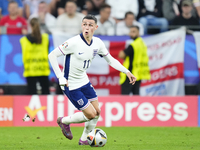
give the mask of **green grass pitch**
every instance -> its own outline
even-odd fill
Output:
[[[83,127],[72,127],[71,129],[74,137],[71,141],[67,139],[63,136],[59,127],[0,127],[0,150],[91,150],[95,149],[108,150],[191,150],[200,150],[200,128],[196,127],[97,127],[102,129],[106,132],[108,139],[107,144],[103,147],[78,146],[78,141],[83,131]]]

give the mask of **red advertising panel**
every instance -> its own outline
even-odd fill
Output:
[[[0,126],[13,126],[13,96],[0,96]]]
[[[57,126],[56,121],[57,117],[62,116],[69,114],[67,111],[69,111],[68,106],[68,99],[64,95],[52,96],[54,95],[42,96],[34,95],[32,96],[15,96],[14,99],[14,126]]]
[[[108,126],[106,127],[115,126],[197,126],[197,96],[173,97],[151,97],[129,96],[110,96],[108,97],[99,97],[99,101],[101,110],[101,115],[98,122],[98,126]],[[77,111],[67,98],[66,96],[62,95],[55,96],[51,95],[47,96],[39,96],[36,95],[32,96],[15,96],[14,101],[14,126],[57,126],[56,121],[57,117],[71,115]],[[84,126],[83,122],[82,124],[74,124],[71,126]],[[29,117],[26,117],[28,113]]]
[[[197,126],[197,96],[173,97],[150,97],[128,96],[114,96],[112,97],[100,97],[99,99],[102,112],[100,120],[98,125],[103,126],[108,126],[106,127],[113,126]]]

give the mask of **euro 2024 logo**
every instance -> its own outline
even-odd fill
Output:
[[[68,42],[67,41],[63,43],[62,46],[63,48],[67,48],[68,46]]]

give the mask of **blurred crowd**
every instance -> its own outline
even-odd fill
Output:
[[[55,32],[59,32],[73,35],[81,33],[81,27],[80,25],[83,17],[87,14],[94,14],[98,20],[98,28],[95,34],[98,35],[129,35],[129,27],[136,24],[140,29],[140,35],[153,34],[162,32],[182,26],[186,26],[188,33],[200,30],[200,0],[0,0],[0,34],[21,34],[25,35],[31,32],[30,21],[33,18],[38,18],[40,23],[41,31],[43,33],[53,34]]]

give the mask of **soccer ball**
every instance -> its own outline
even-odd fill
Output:
[[[101,129],[97,128],[92,130],[91,130],[88,135],[87,138],[87,140],[90,146],[93,147],[102,147],[106,144],[107,140],[107,136],[106,133]]]

